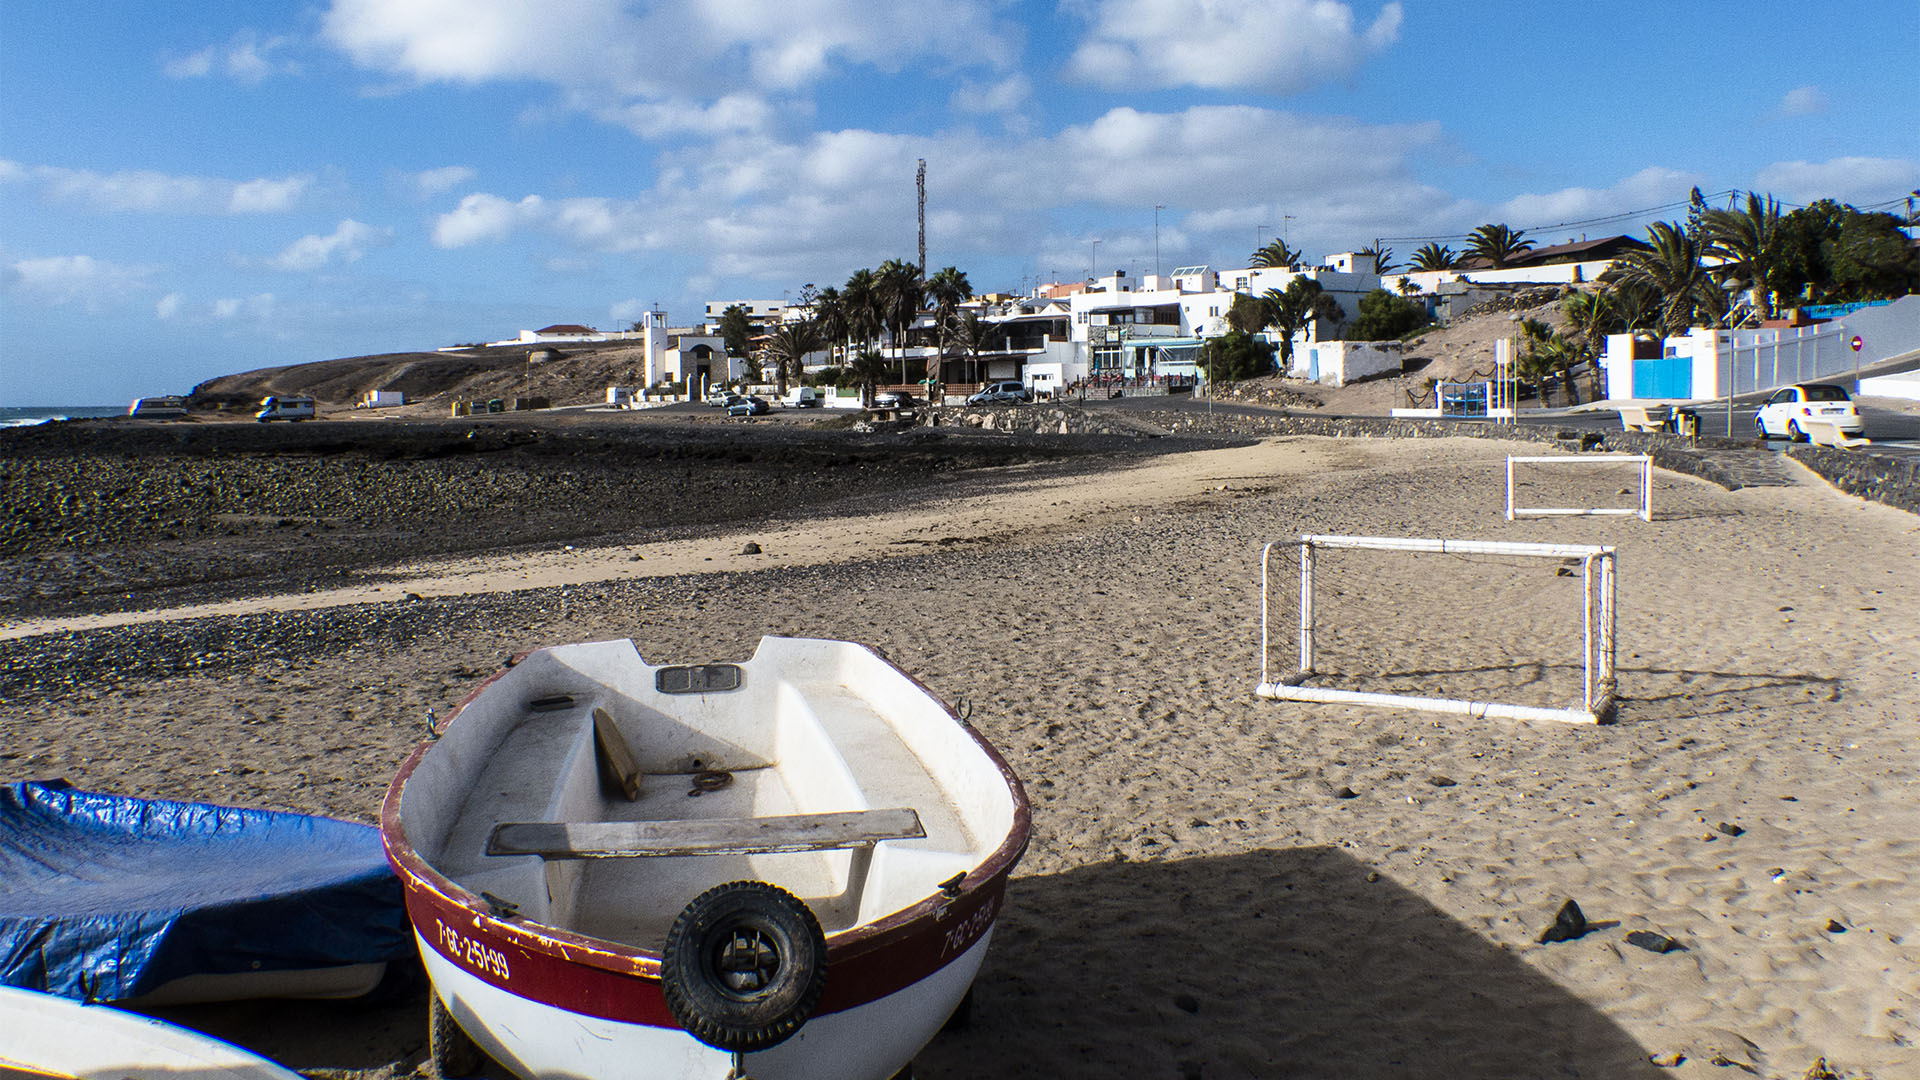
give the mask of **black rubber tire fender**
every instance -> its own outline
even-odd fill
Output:
[[[800,1030],[818,1003],[826,981],[827,950],[821,925],[806,904],[785,890],[764,881],[737,881],[711,888],[686,905],[669,931],[662,958],[661,980],[668,1010],[679,1024],[702,1043],[732,1052],[754,1052],[775,1046]]]

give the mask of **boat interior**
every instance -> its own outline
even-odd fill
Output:
[[[806,901],[830,937],[909,906],[979,866],[1014,828],[1016,799],[997,763],[934,697],[872,651],[849,642],[768,637],[745,664],[648,666],[628,640],[562,646],[531,654],[465,705],[416,767],[401,794],[400,818],[410,843],[431,866],[501,910],[550,926],[647,950],[659,950],[676,915],[696,896],[714,885],[740,880],[771,881]],[[815,823],[824,814],[854,833],[807,850],[766,850],[765,834],[785,822]],[[641,832],[702,854],[636,854],[580,837]],[[524,822],[554,837],[544,854],[488,854]],[[917,814],[917,829],[891,827]]]

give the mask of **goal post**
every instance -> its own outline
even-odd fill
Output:
[[[1270,699],[1405,708],[1497,718],[1600,724],[1613,716],[1615,692],[1615,548],[1608,546],[1573,544],[1318,535],[1308,534],[1296,541],[1272,541],[1264,546],[1261,559],[1261,673],[1256,695]],[[1316,551],[1327,549],[1361,549],[1404,552],[1579,559],[1582,565],[1583,607],[1582,699],[1579,706],[1559,708],[1439,697],[1359,691],[1303,685],[1315,672],[1314,564]],[[1270,601],[1272,589],[1271,561],[1274,548],[1297,543],[1299,551],[1298,662],[1295,670],[1275,679],[1270,668],[1272,645]]]
[[[1652,481],[1652,460],[1650,455],[1597,454],[1593,455],[1510,456],[1506,458],[1507,520],[1514,520],[1519,517],[1568,516],[1636,516],[1649,523],[1652,519],[1651,493]],[[1542,507],[1523,507],[1516,504],[1514,467],[1516,463],[1587,466],[1614,464],[1637,464],[1640,478],[1640,497],[1636,507],[1566,508]]]

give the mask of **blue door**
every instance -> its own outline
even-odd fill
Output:
[[[1662,398],[1692,398],[1692,361],[1690,357],[1666,357],[1653,359],[1636,359],[1633,363],[1633,397],[1637,399]]]

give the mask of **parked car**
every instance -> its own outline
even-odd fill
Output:
[[[1863,426],[1855,404],[1843,387],[1831,384],[1796,384],[1780,389],[1770,396],[1757,412],[1755,421],[1758,434],[1763,439],[1782,435],[1793,441],[1805,441],[1808,437],[1803,425],[1809,419],[1833,423],[1843,435],[1858,436]]]
[[[749,417],[768,414],[772,409],[767,401],[756,396],[741,397],[727,406],[727,416],[732,417]]]
[[[1017,381],[1002,381],[989,384],[966,400],[968,405],[975,405],[1008,402],[1015,403],[1024,403],[1033,401],[1032,389]]]
[[[713,389],[708,394],[705,400],[708,405],[716,407],[727,407],[732,405],[736,400],[740,399],[741,395],[725,389]]]
[[[873,407],[877,409],[905,409],[917,407],[920,403],[910,392],[902,390],[889,390],[876,393],[874,400]]]

